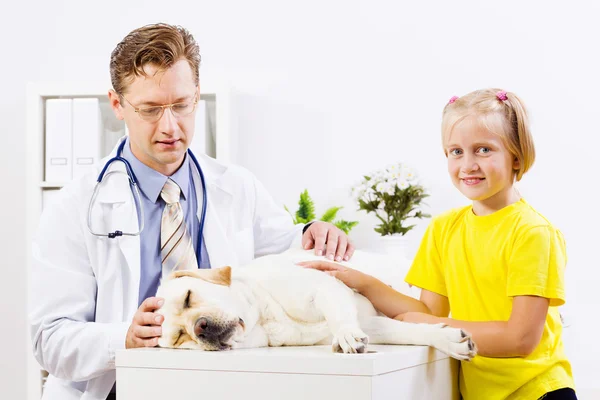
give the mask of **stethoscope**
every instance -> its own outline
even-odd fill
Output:
[[[122,236],[139,236],[144,228],[144,220],[143,207],[138,186],[138,181],[129,162],[121,156],[127,139],[123,139],[116,152],[116,156],[107,161],[99,175],[88,207],[88,216],[87,221],[88,229],[92,235],[99,237],[106,237],[113,239]],[[117,170],[106,171],[114,161],[121,161],[125,166],[138,216],[138,231],[131,233],[115,230],[114,232],[102,233],[94,232],[91,226],[92,212],[92,208],[103,179],[114,173],[124,173]],[[198,161],[190,149],[187,152],[194,164],[200,176],[202,187],[202,207],[201,218],[199,222],[198,243],[198,263],[200,263],[204,224],[207,206],[207,194],[205,180],[202,170]]]

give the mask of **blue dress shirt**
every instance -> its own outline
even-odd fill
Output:
[[[144,228],[140,236],[140,250],[141,262],[139,296],[138,306],[147,298],[155,296],[162,274],[162,268],[160,248],[160,231],[162,214],[165,203],[160,196],[161,190],[169,177],[181,188],[181,197],[180,201],[188,231],[190,232],[197,258],[200,262],[199,268],[210,268],[210,262],[204,241],[202,239],[202,248],[198,249],[199,222],[197,214],[198,202],[193,177],[193,170],[195,166],[187,154],[182,165],[172,176],[168,177],[145,165],[134,156],[130,148],[129,138],[121,155],[130,163],[139,185],[142,206],[144,211]],[[202,187],[198,192],[202,196]],[[200,250],[201,257],[197,256]]]

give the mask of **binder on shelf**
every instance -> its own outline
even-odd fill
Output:
[[[72,99],[48,99],[46,102],[46,110],[45,129],[46,133],[45,142],[45,180],[53,182],[65,182],[71,180],[72,176]]]
[[[73,179],[79,178],[92,169],[99,161],[101,154],[101,146],[102,120],[98,98],[77,98],[73,99],[72,110],[73,148],[72,154],[73,166]]]

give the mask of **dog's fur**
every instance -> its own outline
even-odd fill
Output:
[[[460,329],[439,325],[405,323],[382,316],[365,297],[353,291],[336,279],[322,272],[297,266],[294,259],[285,254],[262,257],[243,267],[174,272],[158,289],[157,296],[164,298],[165,302],[158,312],[164,316],[162,335],[158,342],[160,347],[208,350],[225,350],[235,348],[250,348],[270,346],[288,346],[332,344],[334,352],[361,353],[366,351],[367,343],[382,344],[430,345],[457,359],[468,360],[475,356],[476,348],[469,335]]]

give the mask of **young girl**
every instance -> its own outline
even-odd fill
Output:
[[[522,198],[513,186],[534,163],[535,154],[526,111],[521,100],[510,92],[489,89],[476,91],[462,97],[453,97],[443,110],[442,139],[451,180],[460,192],[472,201],[472,205],[449,211],[433,219],[425,234],[405,281],[422,289],[420,301],[400,294],[375,278],[336,264],[318,261],[304,264],[310,267],[326,271],[369,298],[376,308],[390,317],[413,323],[444,323],[470,332],[478,348],[478,355],[470,362],[462,362],[460,376],[460,390],[465,400],[524,399],[576,399],[571,368],[563,350],[561,321],[557,307],[563,304],[565,298],[563,277],[566,261],[565,242],[562,233]]]

